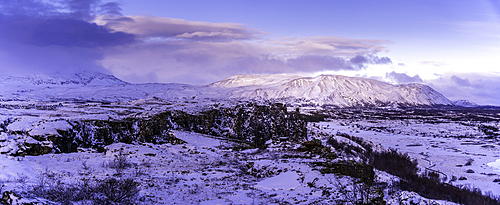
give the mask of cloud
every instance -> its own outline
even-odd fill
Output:
[[[454,75],[450,78],[456,85],[463,86],[471,86],[471,84],[467,78],[461,78],[455,75]]]
[[[322,37],[310,37],[304,38],[292,37],[276,39],[266,39],[262,37],[264,33],[239,24],[202,22],[159,17],[131,16],[111,17],[104,15],[96,18],[95,22],[111,29],[134,34],[143,41],[132,46],[114,48],[106,51],[106,57],[100,62],[113,73],[127,81],[138,83],[144,82],[142,76],[146,73],[155,73],[159,82],[172,82],[198,84],[207,84],[235,74],[265,74],[311,72],[323,71],[354,70],[364,69],[371,64],[388,64],[393,62],[387,57],[379,57],[375,55],[385,49],[383,45],[391,42],[379,40],[353,39],[326,36]]]
[[[419,63],[425,65],[440,66],[446,65],[448,64],[444,62],[434,61],[422,61]]]
[[[120,16],[100,15],[95,21],[97,24],[105,26],[114,30],[138,35],[144,38],[160,38],[166,40],[173,38],[182,39],[207,40],[216,41],[239,40],[244,40],[253,39],[263,33],[254,29],[248,28],[240,24],[230,23],[217,23],[194,21],[190,21],[179,19],[160,17],[134,16],[130,16],[124,17]]]
[[[267,43],[274,46],[277,50],[276,51],[287,53],[306,53],[310,55],[333,55],[341,57],[351,57],[368,55],[372,54],[373,55],[386,49],[383,45],[390,43],[390,41],[382,40],[353,39],[329,36],[320,36],[316,37],[307,37],[303,38],[293,37],[283,38],[275,40],[270,40],[265,43]]]
[[[386,78],[390,81],[398,84],[409,83],[420,83],[424,81],[418,76],[420,75],[416,75],[412,77],[404,73],[398,73],[393,71],[389,73],[386,73]]]
[[[174,40],[172,41],[146,42],[126,47],[118,47],[111,50],[106,54],[106,58],[101,61],[104,66],[108,68],[119,77],[131,82],[141,82],[140,79],[126,78],[128,76],[138,75],[151,72],[157,74],[159,82],[172,82],[198,84],[207,84],[232,75],[241,74],[264,74],[314,72],[320,71],[359,70],[371,64],[386,64],[391,62],[389,58],[375,56],[370,48],[374,45],[368,45],[362,50],[360,44],[356,52],[346,51],[333,47],[334,51],[330,50],[306,52],[286,46],[274,44],[264,40],[252,41],[206,41]],[[304,43],[311,44],[317,44],[317,42],[305,42],[311,39],[303,39]],[[342,55],[332,55],[331,53],[342,53]],[[192,76],[187,78],[180,76]]]
[[[0,0],[0,65],[3,75],[19,75],[35,73],[95,71],[113,74],[124,80],[136,83],[159,82],[172,82],[198,84],[207,84],[235,74],[255,74],[298,73],[324,71],[357,70],[366,69],[369,65],[393,63],[388,57],[379,57],[377,54],[385,50],[384,45],[391,42],[382,40],[354,39],[326,36],[300,38],[292,37],[273,39],[265,38],[267,33],[235,23],[216,23],[160,17],[138,16],[122,16],[119,3],[113,2],[103,3],[99,0],[61,0],[51,4],[41,0],[28,0],[22,1]]]
[[[433,80],[424,81],[435,89],[440,92],[451,100],[458,100],[465,99],[481,105],[493,105],[500,106],[500,76],[492,74],[487,76],[483,74],[473,73],[448,73],[443,75],[443,77]]]
[[[0,39],[6,41],[43,47],[49,46],[78,47],[92,48],[97,47],[104,47],[122,45],[136,41],[133,35],[121,32],[114,32],[105,27],[78,19],[66,18],[39,18],[27,16],[0,16],[1,20],[0,27]]]
[[[131,44],[135,42],[135,35],[121,32],[116,32],[108,28],[89,22],[96,14],[105,13],[119,13],[115,3],[109,3],[101,5],[100,1],[92,0],[70,0],[62,1],[56,5],[31,0],[19,1],[0,0],[0,65],[4,75],[22,75],[36,73],[96,71],[105,73],[108,71],[97,62],[103,58],[102,48]]]
[[[371,55],[364,56],[358,55],[349,60],[350,63],[356,65],[358,65],[358,67],[362,68],[367,64],[390,64],[392,63],[391,59],[387,57],[383,57],[381,58],[377,56]]]

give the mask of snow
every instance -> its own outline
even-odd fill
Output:
[[[26,176],[30,178],[34,178],[38,175],[37,174],[33,168],[28,164],[25,162],[23,158],[19,157],[13,157],[4,155],[0,155],[0,182],[12,180],[14,180],[17,178],[21,175]]]
[[[282,158],[284,154],[293,155],[297,152],[288,150],[302,146],[296,143],[268,141],[269,149],[233,150],[234,142],[212,136],[189,132],[177,131],[170,133],[188,143],[179,145],[165,144],[159,145],[135,142],[131,144],[117,143],[106,146],[106,153],[98,153],[94,150],[79,148],[77,153],[49,154],[38,156],[14,157],[6,155],[16,153],[23,143],[50,143],[36,141],[41,137],[57,135],[59,130],[70,130],[72,121],[87,120],[118,120],[130,118],[144,118],[168,110],[180,110],[191,114],[195,114],[212,108],[234,106],[238,100],[258,100],[282,102],[294,105],[306,104],[348,106],[384,102],[396,107],[397,103],[420,105],[451,104],[449,100],[427,86],[418,84],[402,85],[393,85],[374,80],[333,75],[326,75],[315,77],[304,77],[293,75],[244,75],[234,76],[207,86],[196,86],[180,84],[130,84],[108,75],[94,74],[84,74],[72,76],[41,76],[4,78],[0,83],[0,146],[0,183],[6,185],[3,190],[25,191],[27,186],[35,184],[44,173],[51,172],[65,183],[75,183],[85,179],[104,179],[111,176],[132,177],[141,184],[140,197],[152,204],[275,204],[298,203],[310,204],[319,201],[329,204],[335,204],[344,197],[339,190],[339,186],[351,191],[355,180],[346,176],[331,174],[322,174],[311,166],[311,162],[323,161],[320,157],[304,158]],[[431,124],[414,119],[396,120],[372,119],[368,120],[354,119],[332,119],[328,122],[317,123],[319,128],[308,127],[310,131],[335,135],[339,131],[373,142],[377,151],[392,148],[409,154],[412,158],[417,159],[421,170],[432,169],[442,172],[446,183],[478,187],[484,192],[490,191],[496,195],[500,195],[498,184],[493,182],[500,171],[500,151],[497,141],[485,139],[477,124],[466,122],[446,122]],[[430,203],[451,204],[446,202],[426,199],[413,192],[402,191],[387,196],[388,204]],[[103,165],[113,161],[121,151],[132,165],[121,174]],[[387,173],[376,170],[378,182],[393,183],[397,178]],[[342,136],[335,136],[337,140],[364,149],[355,142]],[[318,106],[299,108],[310,112],[323,110]],[[466,176],[467,180],[451,181],[452,176]],[[498,127],[498,121],[487,125]],[[469,160],[473,160],[471,165],[465,165]],[[466,173],[471,168],[475,173]],[[341,159],[360,160],[346,157]],[[462,139],[455,136],[467,136]]]
[[[387,204],[390,205],[423,205],[434,204],[453,205],[458,205],[458,204],[450,202],[439,200],[425,199],[427,198],[422,197],[416,193],[407,191],[402,191],[395,194],[391,197],[392,198],[387,199]]]
[[[222,144],[221,140],[216,139],[207,137],[201,134],[195,133],[182,132],[178,131],[173,131],[173,133],[176,137],[185,141],[192,145],[199,147],[216,147],[221,145]]]
[[[496,161],[494,162],[487,163],[488,166],[492,167],[494,171],[500,172],[500,159],[496,159]]]
[[[303,77],[296,75],[241,75],[233,76],[206,86],[197,86],[182,84],[162,84],[158,83],[144,84],[129,84],[118,79],[113,76],[97,73],[83,73],[74,75],[39,76],[23,77],[10,77],[0,80],[0,84],[3,88],[0,92],[0,101],[10,101],[67,102],[123,102],[156,97],[160,99],[170,100],[268,100],[299,104],[332,105],[342,107],[365,105],[398,104],[413,105],[453,105],[452,102],[428,86],[419,84],[394,85],[371,79],[333,75],[323,75],[315,77]]]
[[[500,150],[496,143],[488,140],[482,139],[483,133],[473,126],[474,124],[451,122],[432,124],[410,119],[404,120],[359,120],[355,121],[338,119],[327,122],[320,122],[317,131],[336,135],[337,132],[346,133],[352,136],[359,137],[376,145],[378,144],[385,149],[394,149],[400,152],[409,154],[413,159],[417,159],[419,167],[422,172],[427,169],[439,171],[444,182],[456,185],[465,185],[481,189],[483,193],[490,192],[499,197],[500,193],[500,189],[498,189],[498,183],[492,182],[499,177],[498,172]],[[459,180],[451,181],[454,177],[458,178],[464,177],[468,180]],[[456,138],[452,136],[470,136],[467,138]],[[384,130],[373,129],[378,127],[384,127]],[[468,173],[467,170],[473,170],[473,173]],[[469,165],[466,165],[469,161],[473,162]]]
[[[91,149],[81,149],[76,153],[48,154],[39,156],[11,157],[0,155],[0,181],[5,184],[4,190],[24,190],[26,186],[38,183],[39,177],[49,172],[63,183],[76,183],[83,179],[101,179],[118,174],[114,170],[103,165],[112,161],[121,152],[133,166],[125,169],[120,177],[132,177],[142,184],[139,196],[151,204],[252,204],[311,203],[318,201],[334,204],[344,196],[338,192],[339,186],[346,187],[346,190],[352,190],[353,178],[331,174],[322,174],[308,164],[321,158],[308,159],[298,158],[281,159],[278,155],[287,153],[283,148],[284,144],[271,144],[272,149],[258,151],[254,149],[246,152],[231,151],[232,143],[209,136],[191,132],[173,131],[173,135],[187,142],[187,144],[172,145],[168,144],[157,145],[148,143],[138,144],[117,143],[107,146],[104,153],[97,153]],[[396,196],[389,195],[391,200],[399,202],[404,200],[427,202],[431,201],[409,191]],[[260,177],[255,177],[248,173],[242,172],[241,167],[252,161],[254,171],[265,174]],[[377,171],[377,181],[391,183],[395,177],[384,172]],[[328,190],[331,196],[323,196],[324,190]],[[287,147],[298,147],[295,143]],[[25,178],[25,182],[21,182],[20,178]]]
[[[346,107],[360,105],[379,105],[380,102],[389,104],[394,103],[417,105],[451,105],[452,102],[436,91],[429,87],[421,84],[394,85],[371,79],[333,75],[323,75],[316,77],[302,77],[294,75],[237,75],[209,85],[216,88],[226,88],[231,91],[227,93],[227,97],[237,99],[270,100],[274,100],[284,102],[326,105],[332,105],[342,107]]]
[[[273,177],[264,180],[259,182],[255,187],[258,188],[272,190],[276,190],[280,189],[285,190],[291,190],[296,188],[301,185],[300,184],[297,180],[298,180],[299,176],[296,172],[285,172]]]

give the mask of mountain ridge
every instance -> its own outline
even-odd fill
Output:
[[[36,74],[24,76],[9,76],[1,78],[3,82],[22,83],[30,85],[114,85],[119,84],[124,85],[129,83],[119,79],[113,75],[105,74],[97,72],[78,72],[80,73],[64,74],[59,73],[51,74]]]
[[[259,75],[237,75],[203,86],[169,83],[171,84],[158,83],[134,84],[123,81],[112,75],[90,72],[81,72],[83,73],[44,75],[32,75],[21,77],[3,77],[0,83],[4,89],[0,90],[0,101],[20,100],[25,101],[29,100],[44,101],[91,101],[118,102],[157,97],[167,100],[198,99],[231,100],[269,101],[301,105],[329,105],[339,107],[360,107],[436,106],[440,105],[449,106],[474,107],[479,105],[465,100],[453,102],[427,85],[419,84],[403,84],[395,85],[372,79],[337,75],[322,75],[314,77],[306,77],[289,74]]]
[[[322,75],[315,77],[302,77],[294,75],[265,75],[260,82],[264,82],[261,86],[253,82],[259,82],[257,75],[249,75],[247,76],[239,75],[230,77],[214,83],[210,84],[210,86],[221,88],[232,89],[226,97],[237,99],[269,100],[293,102],[302,101],[320,105],[332,105],[342,107],[359,106],[383,106],[393,104],[410,105],[414,106],[427,105],[454,105],[451,101],[438,92],[426,85],[418,84],[406,84],[394,85],[376,80],[356,77],[350,77],[338,75]],[[270,80],[273,76],[277,76],[276,80]]]

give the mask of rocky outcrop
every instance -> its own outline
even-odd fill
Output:
[[[18,148],[9,150],[11,155],[39,155],[53,152],[58,153],[62,152],[66,153],[75,152],[80,148],[93,148],[103,152],[105,146],[116,142],[131,143],[149,143],[160,144],[164,143],[179,144],[184,142],[172,135],[171,130],[190,131],[234,140],[245,143],[253,147],[265,148],[267,140],[288,140],[299,141],[305,139],[307,134],[307,123],[305,119],[298,111],[288,112],[286,105],[278,104],[260,105],[252,103],[246,103],[231,107],[222,107],[213,109],[195,114],[191,114],[178,110],[168,110],[143,118],[127,118],[119,120],[77,120],[67,121],[71,128],[64,130],[57,130],[57,134],[30,136],[28,132],[13,133],[20,139],[25,138],[30,140],[16,140]]]

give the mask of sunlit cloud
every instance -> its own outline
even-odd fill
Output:
[[[294,37],[275,39],[265,39],[265,33],[239,24],[202,22],[158,17],[134,16],[113,16],[104,15],[96,18],[95,22],[112,30],[134,34],[143,40],[133,45],[123,46],[107,49],[105,57],[101,63],[119,77],[131,82],[144,82],[145,76],[157,76],[158,82],[173,82],[199,84],[207,84],[232,75],[243,74],[307,73],[321,71],[359,70],[364,69],[371,64],[392,64],[391,58],[376,56],[385,49],[384,45],[391,42],[380,40],[354,39],[326,36],[322,37],[308,37],[304,38]]]
[[[446,65],[448,64],[444,62],[434,61],[421,61],[420,64],[425,65],[440,66]]]
[[[160,17],[136,16],[101,15],[96,18],[95,21],[98,25],[102,25],[114,30],[138,35],[144,38],[179,38],[184,39],[207,40],[223,41],[228,40],[245,40],[257,38],[257,36],[261,35],[264,33],[257,30],[246,27],[240,24],[232,23],[218,23],[195,21],[190,21],[179,19]]]

